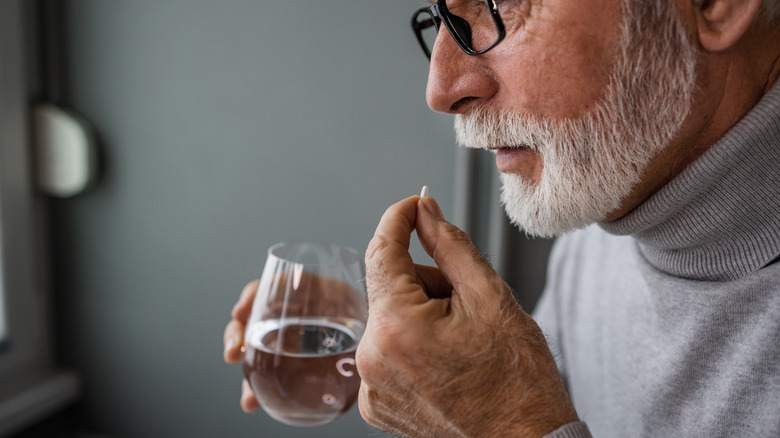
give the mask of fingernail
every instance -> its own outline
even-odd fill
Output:
[[[443,213],[434,198],[430,197],[425,197],[421,199],[421,201],[426,209],[434,216],[440,219],[444,219]]]
[[[429,193],[428,186],[423,186],[421,191],[420,198],[428,196],[428,191]]]

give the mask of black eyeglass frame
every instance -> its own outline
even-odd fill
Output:
[[[491,14],[492,19],[498,32],[498,37],[491,45],[484,49],[480,50],[475,50],[471,47],[470,28],[467,21],[460,17],[450,12],[446,5],[446,0],[437,0],[437,2],[429,7],[424,7],[416,11],[412,17],[411,23],[419,44],[430,61],[431,55],[431,51],[426,44],[422,34],[423,31],[433,25],[438,33],[441,23],[443,22],[448,31],[461,49],[467,54],[473,56],[482,54],[492,49],[504,39],[506,32],[503,22],[498,11],[497,0],[485,0],[486,5]],[[430,20],[418,21],[418,17],[422,14],[428,14],[431,18]],[[462,32],[468,35],[469,41],[466,41],[456,28],[462,28]]]

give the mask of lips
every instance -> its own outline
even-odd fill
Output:
[[[525,173],[536,164],[534,163],[537,153],[530,148],[525,146],[517,146],[515,147],[506,147],[492,148],[496,153],[496,165],[499,171],[505,173]]]

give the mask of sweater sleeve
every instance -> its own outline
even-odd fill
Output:
[[[586,423],[580,421],[578,422],[573,422],[565,425],[546,435],[544,438],[593,438]]]

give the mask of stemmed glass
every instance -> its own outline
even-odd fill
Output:
[[[244,373],[262,407],[271,417],[286,424],[298,426],[313,426],[325,424],[345,413],[356,400],[360,382],[355,365],[355,351],[365,328],[367,312],[363,266],[358,251],[340,245],[302,242],[298,243],[281,243],[270,247],[245,335]]]

